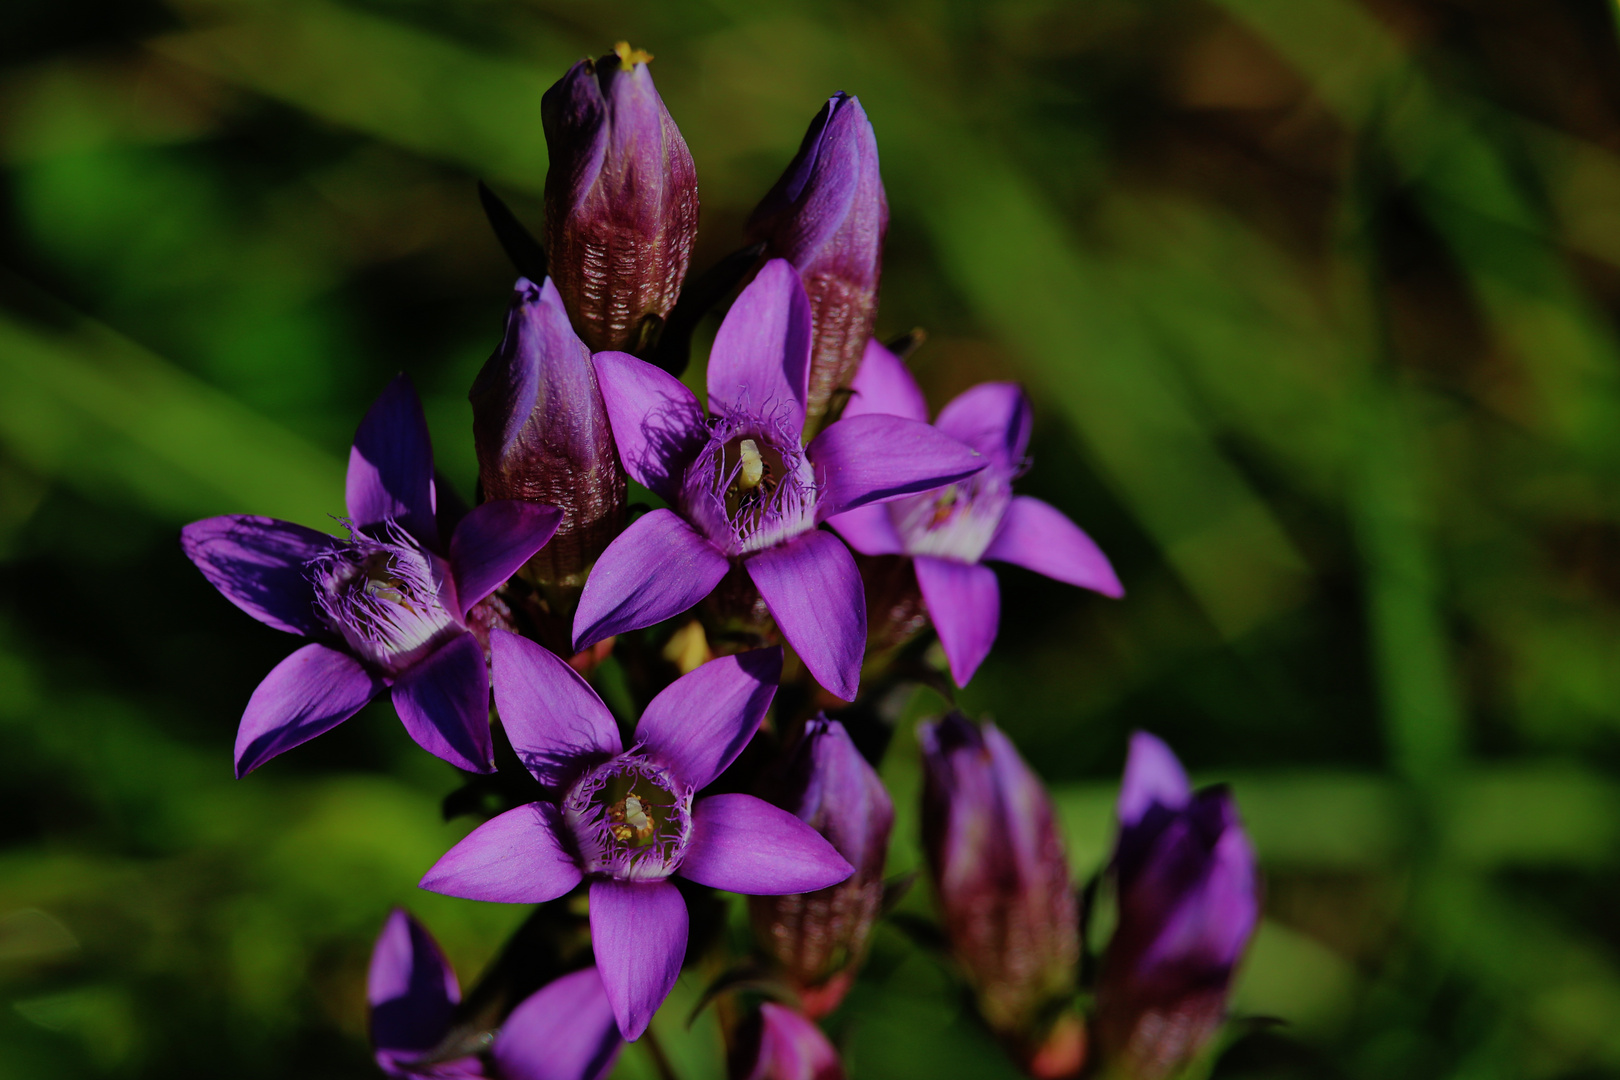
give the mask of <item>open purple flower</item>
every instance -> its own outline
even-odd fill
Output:
[[[441,858],[422,880],[421,887],[460,898],[534,904],[561,897],[589,878],[592,947],[621,1031],[628,1040],[639,1037],[675,982],[687,947],[688,915],[680,892],[668,878],[676,874],[703,885],[748,894],[805,892],[838,883],[854,870],[825,839],[790,813],[746,794],[721,794],[699,799],[695,795],[723,771],[751,739],[774,696],[783,655],[775,648],[713,660],[674,682],[649,703],[636,730],[636,742],[625,750],[612,715],[588,684],[560,658],[528,640],[498,630],[491,635],[497,707],[516,754],[552,797],[504,813],[481,825]]]
[[[492,1041],[465,1056],[442,1059],[441,1044],[450,1033],[461,994],[457,977],[429,932],[403,909],[394,909],[375,944],[368,976],[371,1039],[376,1061],[387,1075],[408,1080],[597,1080],[609,1073],[623,1045],[602,981],[594,966],[557,978],[524,1000],[512,1011]]]
[[[1111,869],[1117,891],[1118,922],[1102,962],[1097,991],[1098,1047],[1111,1070],[1134,1080],[1158,1080],[1176,1074],[1197,1056],[1222,1025],[1232,976],[1259,919],[1259,877],[1255,853],[1243,829],[1229,791],[1219,786],[1194,793],[1177,758],[1162,741],[1142,731],[1133,734],[1118,805],[1120,829]]]
[[[1124,591],[1109,562],[1091,538],[1058,510],[1037,498],[1012,495],[1012,482],[1022,470],[1031,428],[1031,408],[1021,389],[1013,383],[991,382],[969,388],[942,409],[934,426],[981,453],[990,464],[971,478],[908,499],[846,511],[828,522],[854,549],[868,555],[905,555],[913,557],[917,581],[958,685],[965,686],[989,652],[998,630],[1000,598],[997,579],[984,560],[1011,562],[1054,579],[1119,598]],[[865,351],[844,418],[883,413],[926,422],[928,412],[922,393],[900,359],[874,340]]]
[[[506,500],[487,501],[464,517],[445,547],[435,517],[432,452],[420,400],[403,374],[384,391],[361,422],[351,450],[346,489],[348,540],[298,525],[257,516],[229,515],[192,523],[182,530],[182,548],[208,580],[235,605],[270,627],[315,639],[278,664],[254,691],[241,722],[235,748],[237,776],[339,724],[387,688],[408,733],[426,750],[465,770],[494,771],[488,717],[489,683],[483,649],[468,628],[466,614],[545,544],[555,530],[561,514],[551,507]]]
[[[803,447],[811,324],[808,301],[796,271],[781,259],[769,261],[735,302],[716,335],[708,367],[709,417],[690,390],[662,370],[622,353],[598,353],[594,359],[620,457],[630,476],[673,504],[639,518],[605,550],[586,584],[574,622],[575,648],[674,616],[704,599],[740,560],[785,637],[820,684],[847,701],[856,696],[866,633],[864,597],[858,571],[848,549],[817,525],[836,514],[966,478],[985,466],[983,457],[919,420],[873,413],[833,424]]]

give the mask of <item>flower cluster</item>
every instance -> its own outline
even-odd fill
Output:
[[[884,878],[896,811],[876,766],[890,733],[869,703],[909,679],[949,692],[911,623],[867,626],[879,558],[896,560],[935,630],[954,683],[965,686],[993,647],[1000,612],[994,559],[1117,598],[1122,587],[1102,550],[1055,507],[1012,491],[1026,465],[1033,410],[1017,385],[985,382],[956,397],[934,420],[902,359],[873,338],[887,209],[873,127],[854,96],[835,94],[815,117],[797,155],[745,224],[749,245],[688,284],[699,207],[694,162],[648,71],[649,56],[625,46],[574,66],[542,100],[550,160],[543,245],[486,189],[492,223],[521,268],[501,342],[470,388],[479,503],[466,511],[435,472],[423,407],[404,375],[390,384],[362,420],[351,449],[341,536],[256,516],[214,517],[183,529],[183,551],[228,600],[266,625],[308,639],[252,692],[235,741],[239,777],[352,716],[385,690],[411,738],[466,774],[448,805],[484,818],[424,873],[421,888],[459,898],[539,906],[508,948],[467,998],[431,935],[403,910],[387,917],[367,983],[376,1062],[392,1077],[586,1080],[606,1075],[626,1042],[642,1039],[685,969],[726,970],[715,890],[747,895],[754,947],[712,985],[735,1077],[842,1078],[841,1052],[818,1022],[843,1007],[899,887]],[[1225,790],[1193,793],[1169,749],[1146,734],[1132,742],[1110,875],[1120,912],[1094,987],[1083,987],[1081,909],[1051,800],[1003,732],[952,713],[922,726],[924,847],[942,933],[988,1027],[1030,1076],[1171,1076],[1197,1060],[1225,1018],[1228,987],[1258,917],[1256,862]],[[694,325],[733,293],[708,355],[705,403],[680,380]],[[631,480],[660,505],[630,506]]]

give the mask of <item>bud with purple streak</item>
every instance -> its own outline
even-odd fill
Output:
[[[1221,786],[1194,793],[1177,758],[1161,740],[1140,731],[1133,736],[1118,806],[1120,829],[1111,868],[1118,899],[1118,923],[1103,959],[1097,990],[1096,1043],[1110,1074],[1136,1080],[1159,1080],[1179,1074],[1199,1057],[1224,1024],[1232,975],[1255,929],[1259,913],[1259,878],[1254,851],[1240,823],[1230,792]]]
[[[577,63],[542,99],[542,118],[551,165],[545,183],[547,265],[577,332],[593,352],[607,350],[642,352],[655,342],[663,321],[675,304],[687,271],[699,213],[695,167],[686,144],[655,89],[647,64],[651,57],[620,42],[613,53]]]

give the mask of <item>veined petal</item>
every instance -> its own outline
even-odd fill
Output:
[[[212,585],[237,607],[274,629],[304,635],[327,633],[316,611],[314,590],[303,568],[308,561],[330,548],[337,541],[329,535],[302,526],[265,517],[230,514],[191,523],[181,530],[182,549]]]
[[[421,661],[396,676],[391,699],[406,730],[423,749],[458,767],[473,772],[494,772],[492,739],[489,727],[489,679],[482,649],[471,633],[458,633]]]
[[[1114,598],[1123,597],[1124,591],[1109,561],[1094,541],[1060,511],[1045,502],[1028,496],[1015,496],[1011,502],[983,558],[1012,563],[1062,582],[1093,590]]]
[[[868,504],[827,519],[826,524],[835,530],[854,550],[869,556],[900,554],[905,550],[887,509],[881,504]]]
[[[403,1075],[397,1064],[415,1059],[433,1048],[449,1028],[453,1009],[461,997],[458,981],[439,947],[427,930],[402,908],[394,908],[375,944],[368,973],[367,998],[370,1009],[370,1037],[379,1065],[392,1075]]]
[[[943,486],[979,472],[990,460],[923,422],[888,415],[870,414],[837,421],[812,440],[806,451],[815,468],[818,485],[817,517],[819,521],[864,505]]]
[[[514,500],[498,499],[485,502],[473,509],[457,526],[450,542],[450,560],[461,616],[506,581],[553,536],[562,518],[562,511],[554,507]]]
[[[783,657],[779,647],[722,657],[704,664],[669,685],[648,704],[637,727],[636,740],[678,780],[695,790],[705,787],[731,763],[753,737],[773,699],[781,673]]]
[[[596,693],[573,668],[541,645],[511,633],[495,629],[490,636],[494,676],[494,694],[499,715],[517,757],[543,785],[563,787],[584,764],[621,753],[622,745],[615,720]]]
[[[809,300],[797,273],[786,259],[772,259],[739,295],[716,333],[707,372],[710,409],[716,414],[734,417],[769,417],[781,420],[783,428],[797,434],[803,427],[807,397],[812,326]]]
[[[328,730],[354,714],[384,688],[384,683],[347,653],[321,644],[309,644],[295,651],[272,670],[254,691],[241,721],[235,745],[236,774],[239,778],[273,757]]]
[[[593,966],[559,977],[522,1001],[507,1017],[493,1047],[493,1055],[502,1080],[599,1080],[609,1073],[624,1044],[598,970]]]
[[[937,428],[1006,468],[1016,468],[1024,459],[1032,428],[1032,409],[1021,387],[1011,382],[987,382],[969,388],[944,407],[935,422]]]
[[[401,522],[419,541],[436,550],[440,540],[434,516],[433,461],[427,425],[418,395],[407,376],[401,374],[394,379],[371,407],[358,428],[350,455],[346,487],[346,501],[350,519],[359,528],[392,519]]]
[[[656,509],[637,520],[609,545],[593,568],[583,590],[574,621],[574,645],[579,650],[612,635],[654,624],[689,609],[713,591],[729,568],[729,559],[670,509]]]
[[[607,879],[593,881],[590,891],[590,927],[596,963],[621,1033],[628,1040],[638,1039],[674,985],[683,962],[689,930],[688,912],[680,892],[671,882],[623,882]]]
[[[700,884],[743,894],[774,895],[805,893],[832,886],[848,878],[855,870],[822,835],[793,814],[748,794],[730,793],[703,798],[694,805],[692,835],[678,874]]]
[[[922,422],[928,421],[927,405],[921,390],[901,359],[874,338],[866,344],[861,363],[851,387],[853,393],[842,414],[844,419],[871,414],[893,415]]]
[[[423,889],[464,899],[513,903],[541,903],[568,894],[583,878],[575,859],[565,851],[559,838],[565,827],[558,809],[552,803],[534,802],[505,812],[477,827],[437,861],[418,883]]]
[[[629,476],[666,500],[675,500],[684,468],[708,438],[703,409],[693,393],[667,372],[623,352],[598,352],[592,359],[621,462]]]
[[[994,644],[999,624],[999,587],[993,570],[983,565],[919,556],[914,561],[917,580],[951,669],[952,676],[957,685],[965,687]]]
[[[858,686],[867,630],[864,590],[854,559],[842,542],[826,531],[812,530],[788,543],[763,550],[743,563],[780,629],[817,681],[827,690],[846,701],[854,701]]]

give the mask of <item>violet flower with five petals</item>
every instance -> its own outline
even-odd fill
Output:
[[[989,652],[998,631],[1000,597],[996,574],[983,562],[994,559],[1019,565],[1048,577],[1118,598],[1124,591],[1109,562],[1093,540],[1057,509],[1036,498],[1012,495],[1012,482],[1022,470],[1031,430],[1031,408],[1022,390],[1013,383],[989,382],[968,389],[941,409],[934,427],[980,452],[990,464],[971,478],[900,501],[851,509],[827,521],[852,548],[867,555],[907,555],[913,558],[917,582],[958,686],[965,686]],[[900,359],[876,341],[870,341],[853,385],[854,395],[843,413],[846,419],[884,413],[926,422],[927,407],[920,389]]]
[[[855,699],[866,635],[864,595],[854,559],[840,541],[816,526],[834,515],[964,479],[984,468],[987,459],[922,420],[875,413],[838,421],[803,447],[811,328],[809,302],[796,270],[783,259],[770,260],[734,303],[716,335],[708,366],[709,417],[690,390],[667,373],[627,354],[608,352],[593,357],[621,460],[629,475],[672,504],[639,518],[603,552],[584,588],[573,626],[576,650],[620,632],[645,627],[683,612],[708,596],[739,560],[783,634],[821,685],[845,701]]]
[[[529,640],[497,630],[491,636],[497,708],[517,756],[547,790],[550,797],[506,812],[479,826],[436,863],[422,879],[422,888],[467,899],[538,904],[564,895],[589,878],[592,945],[620,1030],[628,1040],[639,1037],[673,985],[684,961],[689,919],[681,892],[669,879],[675,873],[700,884],[746,894],[798,893],[835,885],[854,871],[829,842],[790,813],[744,793],[695,796],[727,767],[753,736],[774,696],[783,658],[780,649],[758,650],[711,661],[669,685],[643,711],[633,746],[624,748],[613,716],[585,681],[560,658]]]
[[[464,770],[494,771],[488,716],[489,680],[483,649],[468,627],[466,614],[543,546],[556,529],[561,513],[552,507],[507,500],[486,501],[464,517],[445,546],[436,522],[432,454],[425,418],[414,388],[402,374],[384,391],[363,419],[351,450],[346,488],[349,540],[264,516],[228,515],[195,522],[182,529],[182,550],[228,600],[269,627],[315,639],[279,663],[253,692],[234,745],[238,777],[346,720],[386,688],[408,733],[421,747]]]
[[[376,1062],[387,1075],[407,1080],[600,1080],[609,1073],[623,1045],[600,977],[593,966],[557,978],[516,1005],[483,1053],[440,1060],[440,1045],[450,1033],[461,994],[457,977],[430,933],[403,909],[394,909],[375,944],[367,979],[371,1039]]]

